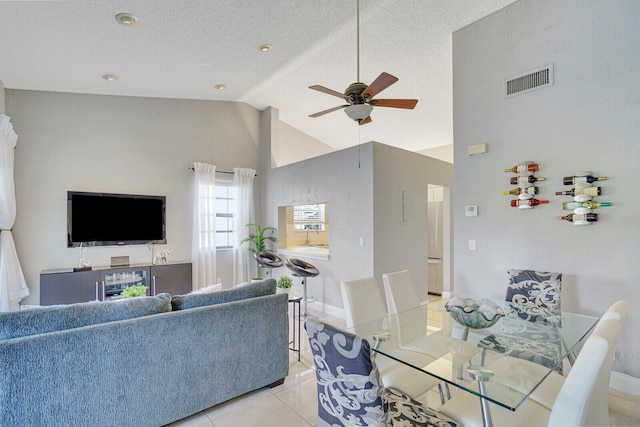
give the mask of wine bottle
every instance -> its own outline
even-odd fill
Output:
[[[557,216],[556,219],[561,220],[565,220],[570,222],[583,221],[590,222],[594,222],[598,221],[598,214],[594,213],[589,213],[585,214],[569,214],[565,216]]]
[[[579,208],[596,209],[594,208],[602,207],[611,206],[611,202],[604,202],[587,201],[583,202],[563,202],[563,210],[573,210]]]
[[[607,180],[607,177],[582,176],[573,176],[571,177],[564,177],[563,180],[563,184],[566,185],[572,185],[582,183],[592,183],[596,181],[600,181]]]
[[[564,191],[556,192],[556,195],[568,195],[572,196],[583,195],[592,196],[597,196],[601,195],[601,187],[591,186],[593,187],[579,188],[574,188],[568,191]]]
[[[534,206],[541,204],[548,204],[550,200],[540,200],[532,198],[530,199],[517,199],[511,200],[511,206],[514,207],[518,207],[523,205]]]
[[[530,176],[519,176],[511,177],[510,179],[510,183],[516,185],[520,185],[521,187],[528,183],[533,183],[537,181],[542,181],[546,179],[544,178],[538,178],[532,175],[528,175]]]
[[[529,186],[531,187],[521,188],[519,187],[513,190],[509,191],[503,191],[503,194],[508,195],[513,195],[528,194],[533,195],[538,194],[539,188],[534,186]]]
[[[538,169],[538,164],[534,163],[530,163],[526,164],[520,164],[515,166],[511,168],[504,169],[505,172],[521,173],[524,172],[536,172]]]

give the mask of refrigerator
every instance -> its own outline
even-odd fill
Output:
[[[443,201],[429,201],[428,204],[428,269],[428,294],[441,295],[443,290]]]

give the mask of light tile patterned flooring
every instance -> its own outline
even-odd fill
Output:
[[[271,389],[267,388],[257,390],[213,407],[187,418],[171,424],[170,427],[302,427],[317,426],[317,400],[315,376],[309,344],[303,327],[301,361],[298,362],[296,353],[290,352],[290,365],[289,374],[282,385]],[[609,397],[610,419],[612,426],[640,426],[640,397],[624,394],[610,389]],[[440,404],[437,392],[430,391],[418,399],[436,410]],[[345,327],[344,319],[316,313],[326,322],[339,327]],[[313,312],[311,305],[309,312]]]

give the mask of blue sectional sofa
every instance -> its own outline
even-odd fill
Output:
[[[210,294],[192,294],[170,298],[169,294],[118,301],[42,307],[0,314],[0,426],[160,426],[183,418],[230,399],[256,389],[280,383],[288,373],[288,336],[287,295],[275,293],[276,282],[272,279]]]

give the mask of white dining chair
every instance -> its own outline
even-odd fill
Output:
[[[600,322],[591,335],[586,341],[569,374],[563,384],[550,410],[528,398],[514,413],[494,404],[490,404],[491,417],[495,426],[526,427],[546,426],[557,427],[602,426],[609,425],[608,411],[601,409],[607,406],[607,395],[602,396],[600,390],[603,384],[608,384],[610,373],[609,355],[613,353],[624,323],[619,319],[609,318]],[[455,396],[441,407],[439,412],[466,426],[482,426],[483,422],[479,399],[474,394],[458,392]],[[497,383],[492,385],[496,387],[502,387]]]
[[[426,308],[422,310],[414,310],[404,315],[397,317],[398,321],[395,325],[399,348],[420,352],[438,358],[446,354],[449,347],[450,337],[433,334],[429,335],[427,328],[427,319],[425,318]],[[403,270],[382,275],[388,313],[393,314],[402,313],[420,307],[422,300],[416,291],[412,277],[408,270]],[[472,349],[472,356],[476,351],[475,346],[470,345]]]
[[[341,282],[340,287],[344,306],[346,326],[353,329],[356,334],[368,336],[366,331],[359,331],[356,325],[361,325],[374,320],[382,318],[387,315],[386,305],[375,277],[367,277]],[[437,379],[426,374],[422,374],[415,369],[383,356],[375,357],[384,385],[397,388],[415,398],[437,386],[439,382]],[[432,357],[416,353],[411,356],[416,363],[425,366],[434,361]],[[401,352],[405,350],[398,349],[393,351]],[[396,341],[394,336],[392,342]]]
[[[515,372],[531,372],[533,378],[539,378],[541,373],[545,372],[545,368],[529,361],[513,358],[503,359],[490,368],[496,373],[493,380],[517,389],[517,385],[510,381],[510,373]],[[550,410],[552,407],[567,377],[553,371],[531,394],[529,398]],[[608,380],[611,374],[611,370],[618,342],[618,340],[610,347],[606,362],[607,366],[602,378],[606,378],[606,384],[600,384],[596,391],[600,396],[596,401],[605,403],[600,409],[604,413],[608,413],[608,407],[606,403],[608,398]],[[613,319],[620,320],[623,328],[626,321],[629,309],[629,302],[625,300],[619,300],[610,306],[601,317],[597,329],[602,322],[608,319]]]

